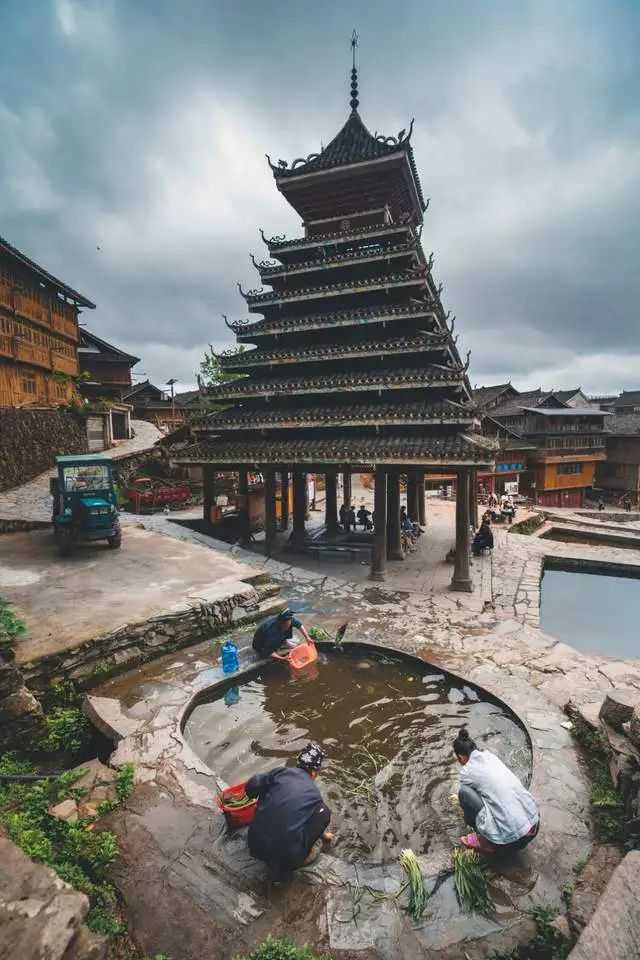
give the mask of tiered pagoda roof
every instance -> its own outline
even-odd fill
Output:
[[[352,111],[340,133],[321,151],[290,163],[270,163],[277,187],[304,220],[304,237],[264,236],[270,259],[253,262],[266,289],[239,290],[255,318],[224,322],[249,349],[223,352],[218,358],[226,381],[207,389],[210,402],[228,405],[194,422],[197,442],[179,457],[183,463],[215,463],[219,468],[248,465],[321,470],[339,466],[356,468],[382,464],[421,468],[491,464],[494,443],[479,436],[477,415],[467,375],[469,357],[463,362],[440,298],[442,289],[432,277],[433,256],[425,257],[421,244],[424,201],[410,141],[413,123],[394,138],[371,134],[361,120],[352,89]]]

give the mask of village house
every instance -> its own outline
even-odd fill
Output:
[[[589,401],[579,388],[557,391],[536,390],[521,392],[509,384],[474,389],[474,399],[480,408],[484,432],[495,437],[500,443],[494,472],[479,474],[479,482],[487,491],[501,493],[506,489],[529,496],[538,504],[546,506],[582,506],[586,494],[595,484],[595,466],[605,460],[605,421],[611,414],[588,405]]]
[[[122,401],[122,394],[131,388],[131,369],[140,359],[125,352],[92,333],[85,328],[81,328],[78,349],[80,376],[80,392],[93,409],[88,419],[88,435],[91,449],[108,448],[118,441],[131,438],[131,405]]]
[[[79,374],[78,355],[79,326],[78,316],[82,307],[92,309],[96,306],[75,290],[52,275],[0,237],[0,407],[45,406],[65,404],[71,401],[75,378]]]
[[[620,498],[629,497],[633,505],[640,505],[640,391],[623,391],[609,407],[613,416],[607,417],[606,460],[598,465],[596,476],[597,486]]]

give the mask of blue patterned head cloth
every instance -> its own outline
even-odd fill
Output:
[[[315,742],[309,742],[306,746],[300,753],[297,759],[297,766],[305,771],[310,772],[319,770],[322,764],[325,754],[320,745]]]

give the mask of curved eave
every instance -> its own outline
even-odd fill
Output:
[[[395,276],[376,278],[366,281],[361,280],[337,285],[304,289],[287,294],[281,292],[251,293],[243,294],[250,311],[259,312],[266,307],[302,302],[319,299],[357,295],[374,291],[394,289],[405,287],[426,287],[426,275],[421,271],[414,277]]]
[[[174,458],[175,462],[190,465],[209,463],[232,465],[245,465],[266,466],[276,463],[281,466],[297,464],[330,464],[349,466],[412,465],[419,466],[473,466],[492,467],[495,459],[494,446],[470,435],[461,433],[451,438],[429,438],[422,437],[395,439],[381,438],[358,440],[347,438],[337,438],[330,440],[290,441],[240,441],[229,443],[223,440],[202,441],[183,451]]]
[[[283,279],[306,274],[331,271],[354,267],[377,262],[385,262],[412,257],[416,262],[416,266],[420,262],[417,247],[417,239],[404,244],[400,244],[373,251],[362,250],[340,256],[321,258],[297,264],[270,266],[264,266],[258,265],[261,280],[269,282],[274,279]]]
[[[343,243],[351,243],[363,239],[369,239],[377,236],[386,237],[412,233],[412,227],[408,224],[391,224],[387,225],[363,225],[348,231],[343,231],[298,238],[290,240],[284,237],[263,238],[271,257],[279,259],[281,254],[286,254],[290,252],[298,252],[302,249],[311,249],[337,246]]]
[[[480,421],[468,415],[444,415],[427,417],[407,415],[400,417],[369,416],[353,417],[346,413],[341,416],[317,418],[291,417],[287,419],[264,421],[255,417],[244,420],[225,421],[219,420],[210,423],[202,422],[190,425],[197,434],[207,434],[248,430],[273,430],[288,429],[353,427],[420,426],[437,426],[478,427]]]
[[[427,207],[423,194],[411,145],[407,144],[405,148],[400,148],[382,157],[363,161],[346,163],[307,172],[301,166],[299,170],[279,171],[273,170],[276,187],[296,209],[296,205],[292,196],[296,191],[322,182],[326,183],[332,180],[356,176],[362,173],[381,171],[392,166],[400,166],[403,170],[404,178],[412,193],[417,212],[424,213]]]
[[[229,325],[240,342],[249,342],[260,337],[297,332],[353,326],[392,322],[412,318],[434,318],[437,314],[436,308],[422,304],[412,309],[404,307],[379,308],[372,310],[339,311],[333,314],[315,314],[297,317],[285,317],[274,319],[265,319],[253,322],[249,321],[237,322]]]
[[[339,346],[315,350],[303,348],[297,351],[256,351],[219,358],[221,368],[225,371],[248,371],[256,367],[298,363],[331,361],[392,355],[429,353],[446,351],[450,343],[449,334],[443,334],[393,341],[384,341],[358,344],[345,348]]]
[[[269,397],[284,394],[293,395],[338,393],[345,394],[348,398],[351,394],[368,391],[414,389],[450,386],[465,386],[464,370],[454,370],[450,372],[444,371],[434,371],[431,375],[418,371],[410,374],[406,371],[382,371],[375,375],[339,375],[256,382],[243,380],[208,389],[204,395],[216,400],[224,401],[249,397]]]

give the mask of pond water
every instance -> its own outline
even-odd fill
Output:
[[[542,630],[575,648],[588,653],[597,653],[622,659],[640,657],[640,632],[638,628],[638,614],[640,610],[640,579],[615,573],[605,574],[600,570],[571,571],[556,569],[545,569],[541,585],[540,621]]]
[[[531,771],[531,755],[526,733],[500,706],[483,700],[472,686],[453,684],[442,675],[421,664],[386,655],[335,652],[320,655],[315,664],[296,672],[284,664],[271,663],[250,675],[243,684],[225,692],[214,691],[209,699],[196,705],[185,722],[184,735],[196,753],[220,777],[231,784],[276,766],[291,764],[309,738],[321,743],[328,752],[318,785],[333,813],[332,823],[337,832],[336,845],[342,857],[384,860],[395,857],[403,847],[424,851],[431,837],[441,832],[456,838],[464,823],[448,797],[457,789],[459,767],[452,753],[452,743],[461,725],[468,724],[472,737],[501,756],[528,783]]]
[[[540,539],[549,540],[560,542],[596,546],[614,546],[621,549],[640,550],[640,539],[615,535],[609,536],[599,532],[591,534],[585,534],[575,533],[571,531],[553,529],[542,534]]]

